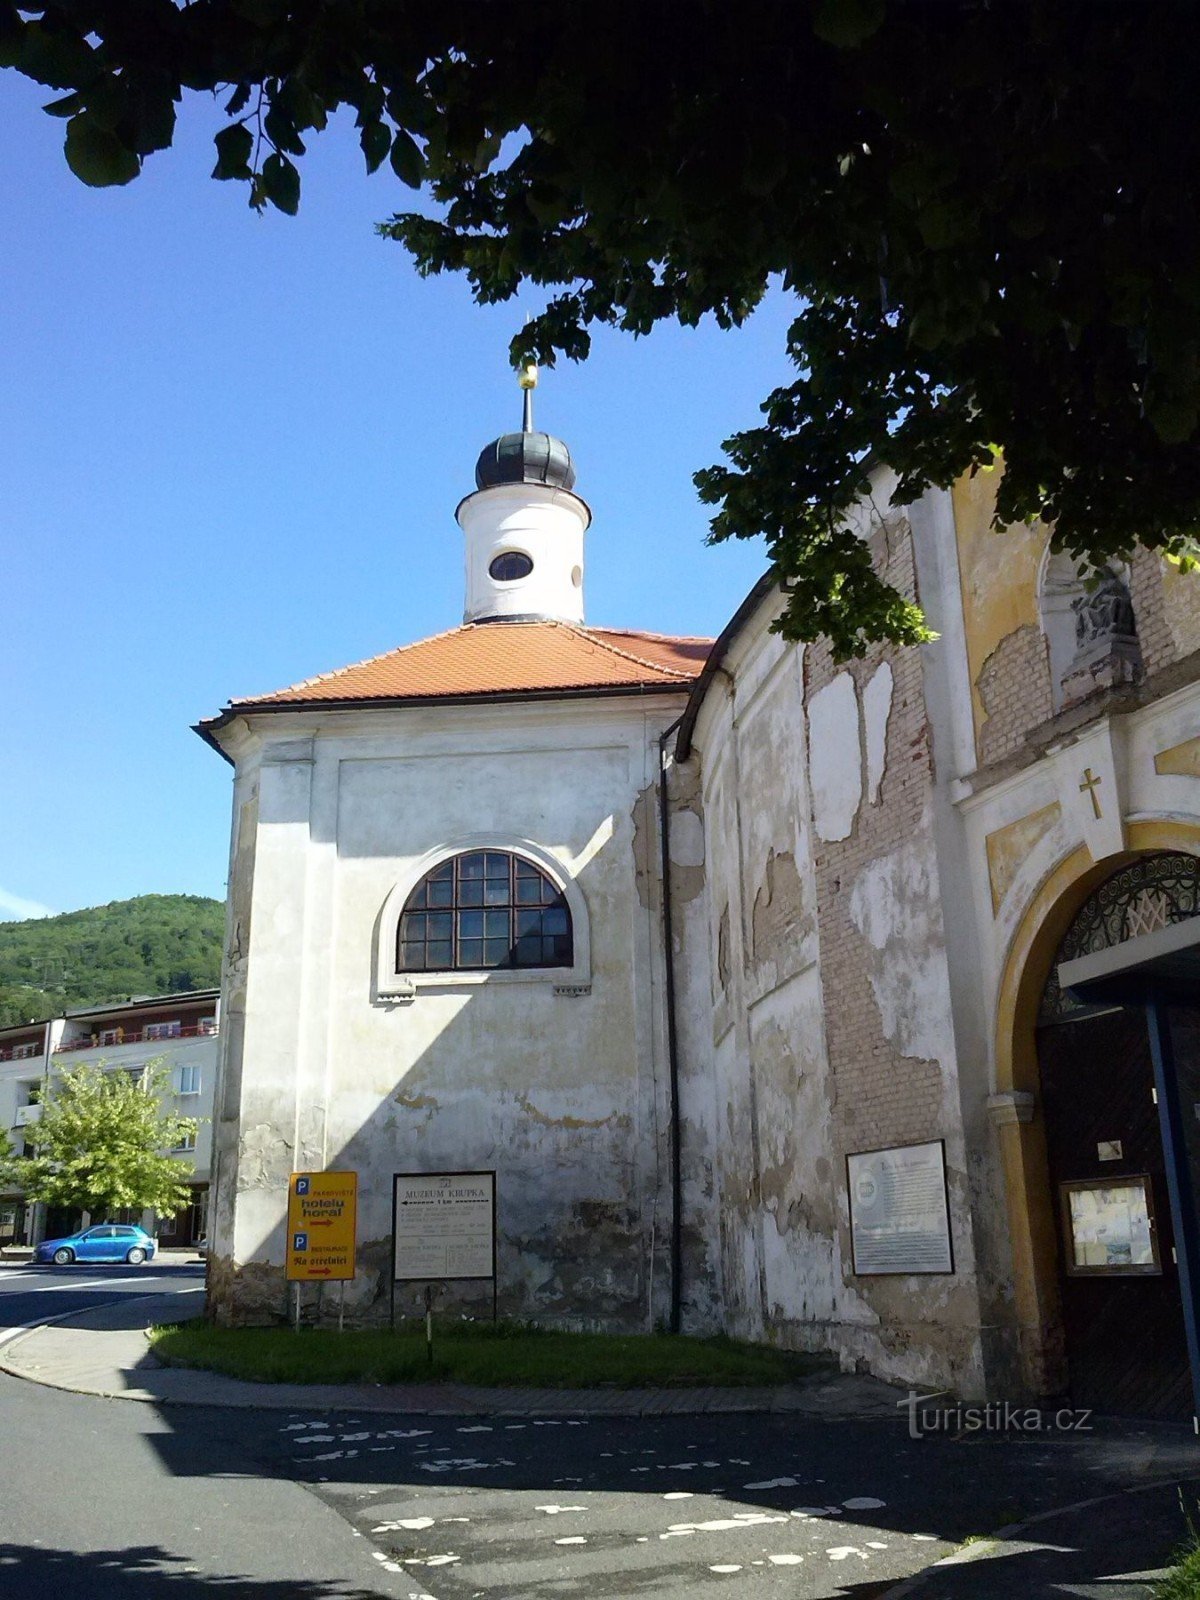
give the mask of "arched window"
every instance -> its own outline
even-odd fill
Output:
[[[503,850],[474,850],[451,857],[427,872],[409,895],[399,920],[396,942],[396,972],[403,973],[571,967],[574,960],[572,920],[564,894],[548,875],[530,860]]]

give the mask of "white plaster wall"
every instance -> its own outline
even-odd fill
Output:
[[[809,797],[804,762],[803,653],[767,630],[781,600],[772,594],[733,644],[722,676],[706,698],[694,732],[703,780],[708,912],[706,947],[713,988],[711,1072],[719,1141],[715,1170],[725,1328],[736,1335],[820,1347],[835,1297],[836,1220],[832,1202],[827,1071],[819,981]]]
[[[584,616],[583,584],[584,536],[591,520],[586,503],[569,491],[523,483],[497,486],[474,493],[461,502],[457,515],[465,536],[466,600],[464,620],[533,615],[581,623]],[[532,562],[532,570],[524,578],[499,582],[488,572],[494,557],[509,551],[525,554]]]
[[[658,733],[679,713],[679,695],[632,702],[620,700],[331,716],[309,736],[303,719],[264,718],[259,768],[250,941],[232,1181],[237,1215],[227,1238],[229,1269],[261,1283],[261,1310],[278,1293],[287,1176],[294,1167],[352,1167],[360,1173],[359,1274],[349,1300],[359,1310],[385,1311],[392,1172],[497,1168],[501,1303],[514,1314],[644,1327],[667,1311],[648,1264],[670,1215],[662,1160],[665,1081],[661,1023],[662,953],[655,888],[657,838],[646,834],[645,797],[654,782]],[[576,884],[586,903],[591,936],[591,990],[580,996],[556,995],[554,970],[534,980],[502,974],[424,989],[408,1002],[378,995],[374,980],[381,912],[389,893],[427,852],[480,832],[535,841]]]

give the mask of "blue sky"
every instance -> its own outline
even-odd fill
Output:
[[[520,401],[505,350],[528,302],[479,309],[462,279],[419,280],[400,246],[377,239],[372,226],[412,198],[386,170],[368,179],[348,120],[312,141],[299,218],[252,214],[240,186],[210,182],[212,132],[225,120],[206,100],[187,104],[175,148],[151,159],[142,177],[124,190],[89,191],[61,160],[62,124],[40,112],[49,91],[0,73],[0,199],[6,234],[0,257],[0,572],[4,584],[0,714],[5,760],[0,836],[0,917],[73,909],[150,891],[224,895],[231,771],[189,728],[233,696],[269,690],[457,624],[463,599],[461,536],[452,517],[484,442],[519,423]],[[690,473],[718,459],[723,437],[758,420],[757,402],[788,374],[782,345],[791,307],[779,294],[740,333],[666,328],[641,341],[601,332],[588,363],[542,374],[536,421],[569,441],[592,511],[585,589],[588,621],[685,633],[718,632],[764,566],[760,546],[710,548]]]

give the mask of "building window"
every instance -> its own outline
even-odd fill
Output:
[[[508,551],[496,556],[489,565],[489,574],[496,581],[515,581],[527,576],[533,571],[533,562],[527,554],[517,551]]]
[[[179,1152],[190,1152],[195,1150],[196,1146],[196,1134],[194,1130],[181,1135],[173,1148]]]
[[[201,1069],[197,1066],[184,1066],[179,1069],[179,1088],[178,1092],[180,1096],[192,1096],[199,1095],[201,1091]]]
[[[118,1045],[124,1042],[125,1033],[122,1027],[101,1029],[98,1036],[98,1043],[103,1046]]]
[[[182,1023],[178,1020],[147,1023],[144,1032],[144,1038],[148,1041],[168,1039],[180,1037],[182,1033]]]
[[[570,967],[574,961],[572,923],[564,894],[533,862],[507,852],[483,850],[464,853],[441,863],[424,877],[409,896],[398,924],[396,971],[417,972]]]

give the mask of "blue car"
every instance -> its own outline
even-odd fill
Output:
[[[137,1225],[96,1225],[65,1237],[45,1241],[36,1248],[35,1257],[37,1262],[65,1265],[75,1262],[125,1262],[136,1266],[153,1257],[156,1251],[156,1240]]]

